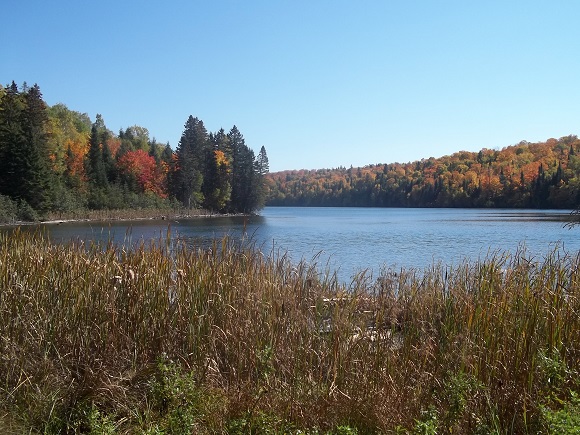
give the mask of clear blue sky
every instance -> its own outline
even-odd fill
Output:
[[[153,138],[176,147],[189,114],[202,119],[210,132],[237,126],[256,153],[263,144],[268,152],[271,171],[359,166],[375,163],[405,162],[467,150],[501,148],[523,140],[534,141],[580,133],[580,1],[529,1],[319,0],[95,1],[4,0],[0,35],[0,83],[38,83],[48,104],[64,103],[72,110],[88,113],[93,121],[98,112],[113,132],[136,124],[147,128]]]

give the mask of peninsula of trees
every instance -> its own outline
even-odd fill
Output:
[[[222,129],[215,133],[208,133],[202,121],[191,116],[187,119],[182,136],[175,150],[150,138],[147,128],[136,126],[129,127],[116,134],[107,128],[101,114],[92,122],[87,114],[70,110],[63,104],[47,106],[37,85],[19,87],[13,82],[5,87],[0,86],[0,218],[4,220],[15,219],[34,220],[48,213],[71,213],[79,210],[165,208],[201,208],[218,213],[252,213],[263,207],[265,198],[264,177],[268,170],[268,158],[263,145],[257,156],[245,143],[243,136],[235,125],[227,133]]]
[[[499,150],[483,149],[478,152],[463,151],[439,158],[431,158],[403,164],[399,163],[370,165],[362,168],[347,168],[287,171],[268,174],[267,179],[269,194],[268,205],[302,206],[413,207],[483,207],[576,209],[580,201],[580,139],[572,135],[539,143],[522,142]]]

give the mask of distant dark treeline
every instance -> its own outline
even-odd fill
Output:
[[[572,135],[539,143],[524,142],[499,150],[483,149],[478,152],[463,151],[439,158],[431,158],[404,164],[399,163],[371,165],[361,168],[288,171],[267,174],[268,192],[267,205],[301,206],[417,207],[488,207],[573,209],[579,205],[580,198],[580,141],[577,136]]]
[[[69,110],[63,103],[48,107],[37,85],[30,87],[25,84],[20,88],[13,82],[5,87],[0,86],[0,221],[15,218],[34,220],[48,213],[64,213],[82,210],[163,208],[173,207],[202,208],[217,212],[250,213],[262,208],[265,199],[264,176],[268,169],[268,160],[264,146],[257,156],[246,144],[236,125],[227,133],[222,129],[215,133],[208,133],[200,119],[189,116],[179,143],[175,151],[167,144],[160,144],[150,137],[147,129],[136,125],[114,133],[107,128],[101,114],[92,122],[87,114]]]

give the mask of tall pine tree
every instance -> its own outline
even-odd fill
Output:
[[[50,208],[50,202],[53,172],[51,166],[51,161],[49,153],[47,127],[48,121],[47,108],[39,88],[36,84],[28,89],[25,96],[26,108],[24,112],[24,128],[27,162],[25,171],[22,175],[23,181],[22,187],[24,191],[24,196],[28,203],[36,210],[45,211]]]
[[[106,167],[103,155],[103,141],[106,141],[107,137],[106,128],[101,115],[97,113],[96,119],[92,126],[91,131],[89,149],[85,163],[85,167],[86,173],[92,185],[97,188],[104,188],[108,187],[107,167]]]
[[[256,159],[256,168],[258,173],[263,176],[267,174],[269,171],[269,163],[265,147],[263,145],[260,150]]]
[[[232,190],[230,208],[232,212],[241,213],[251,213],[261,208],[261,203],[259,189],[261,178],[256,170],[254,152],[246,145],[243,136],[235,125],[230,131],[228,135],[233,157],[232,168]]]
[[[254,205],[255,209],[261,209],[265,202],[267,195],[265,176],[269,171],[269,163],[265,147],[262,146],[256,158],[255,165],[256,181],[254,189],[255,191],[255,203]]]
[[[36,210],[45,211],[50,207],[51,171],[48,145],[47,124],[48,120],[46,106],[38,86],[25,87],[25,91],[19,92],[17,85],[13,82],[6,89],[0,102],[0,166],[0,193],[9,196],[14,199],[24,200]]]
[[[208,147],[208,134],[202,121],[190,115],[185,124],[183,133],[177,148],[176,153],[177,158],[175,171],[173,175],[174,179],[173,194],[183,205],[189,208],[202,206],[203,200],[202,188],[204,167],[203,162],[206,148]]]
[[[26,158],[25,151],[26,146],[25,143],[26,139],[23,129],[23,115],[25,108],[24,98],[20,93],[16,84],[13,81],[11,85],[6,87],[5,92],[0,102],[0,193],[15,199],[21,198],[23,193],[21,187],[22,182],[21,177]]]

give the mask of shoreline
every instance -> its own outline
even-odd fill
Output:
[[[36,221],[28,221],[0,222],[0,228],[5,227],[34,226],[32,225],[57,225],[80,222],[123,222],[152,220],[167,221],[168,223],[173,220],[180,219],[214,218],[251,216],[251,214],[223,213],[225,214],[207,212],[196,214],[156,214],[152,216],[122,216],[111,212],[110,214],[101,216],[71,218],[55,219],[51,219]],[[127,214],[127,211],[122,212]]]

